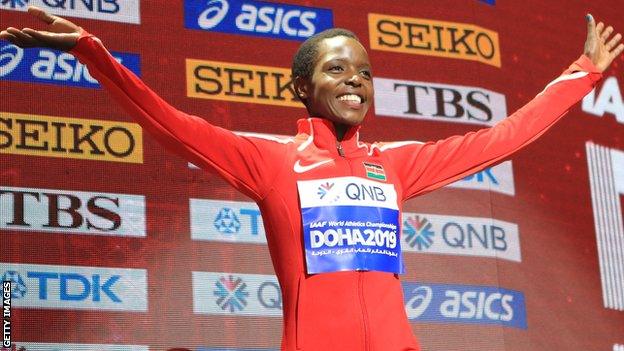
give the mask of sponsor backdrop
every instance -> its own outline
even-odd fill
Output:
[[[69,54],[47,49],[21,49],[0,40],[0,276],[11,283],[10,312],[11,350],[262,350],[280,349],[282,300],[267,249],[263,223],[258,207],[218,178],[165,151],[104,93],[85,67]],[[349,28],[359,36],[372,61],[376,99],[360,133],[367,140],[433,140],[492,126],[532,98],[582,53],[586,11],[624,31],[624,24],[613,0],[595,0],[590,3],[554,1],[432,1],[231,0],[142,1],[138,0],[1,0],[0,26],[38,26],[24,11],[29,3],[71,19],[101,38],[113,55],[176,107],[237,132],[290,135],[305,111],[293,95],[289,68],[294,51],[305,38],[333,26]],[[406,313],[424,350],[623,350],[624,338],[624,113],[624,60],[617,60],[605,75],[605,80],[548,133],[509,160],[468,177],[445,188],[407,202],[400,221],[406,273],[402,277]]]

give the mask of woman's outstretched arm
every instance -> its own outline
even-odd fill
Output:
[[[213,170],[239,190],[256,200],[262,199],[275,178],[280,167],[274,161],[282,159],[279,155],[286,141],[275,141],[251,137],[244,137],[210,124],[204,119],[190,115],[176,109],[161,98],[130,71],[116,61],[106,49],[100,40],[70,21],[47,13],[35,7],[29,7],[28,12],[37,18],[46,26],[45,30],[7,28],[0,33],[0,39],[5,39],[20,47],[46,47],[70,52],[88,67],[90,73],[132,117],[165,147],[200,167]]]

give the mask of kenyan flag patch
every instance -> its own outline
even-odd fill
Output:
[[[385,172],[382,166],[380,165],[371,163],[363,162],[364,168],[365,166],[366,176],[369,178],[385,181],[386,181],[386,177]]]

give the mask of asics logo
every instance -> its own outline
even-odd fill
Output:
[[[227,15],[229,8],[229,3],[225,0],[212,0],[207,3],[208,8],[206,9],[199,15],[198,22],[199,27],[203,29],[211,29],[218,25],[225,17]]]
[[[300,161],[301,160],[297,160],[293,167],[293,170],[297,173],[303,173],[309,171],[322,165],[332,161],[331,159],[326,159],[328,160],[325,160],[314,163],[307,165],[302,165]]]
[[[24,55],[24,50],[14,45],[9,44],[0,48],[0,77],[6,76],[12,72],[19,64],[21,62]]]

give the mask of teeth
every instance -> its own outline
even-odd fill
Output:
[[[345,94],[347,95],[342,95],[337,98],[341,101],[353,101],[359,103],[363,102],[362,101],[362,99],[360,96],[353,94]]]

